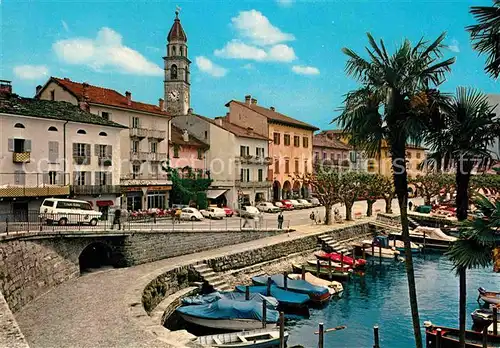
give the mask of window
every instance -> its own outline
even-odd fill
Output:
[[[101,132],[100,131],[99,136],[107,136],[107,133],[105,132]]]
[[[56,141],[49,141],[48,144],[48,149],[49,153],[48,157],[49,163],[58,163],[59,155],[59,143]]]
[[[337,155],[337,159],[339,162],[341,158],[341,154],[339,152]]]
[[[178,79],[177,78],[178,76],[177,71],[177,67],[174,63],[171,67],[171,76],[170,76],[172,80]]]
[[[105,111],[101,112],[101,117],[106,120],[110,120],[110,113],[108,112],[103,112]]]
[[[315,156],[314,157],[315,161],[318,161],[319,159],[319,152],[315,152]]]
[[[79,129],[77,132],[77,134],[86,134],[86,131],[82,129]]]
[[[132,128],[139,128],[140,121],[139,123],[139,117],[132,117]]]
[[[258,181],[261,182],[263,181],[263,169],[258,169]]]
[[[242,168],[240,170],[240,181],[243,182],[249,182],[250,180],[250,169],[246,169]]]
[[[180,149],[179,145],[175,144],[174,143],[173,150],[173,154],[174,152],[173,157],[175,158],[179,158],[179,147]]]
[[[294,136],[294,146],[296,147],[300,147],[300,137],[298,136]]]
[[[309,138],[307,137],[303,137],[303,146],[304,148],[308,148],[308,142]]]
[[[132,169],[133,174],[139,174],[141,170],[141,165],[139,164],[133,164]]]
[[[90,176],[91,172],[84,171],[80,171],[78,172],[74,172],[74,180],[73,184],[77,186],[90,185],[91,185],[91,183]]]
[[[171,49],[172,53],[172,56],[176,56],[176,47],[174,46],[173,45]]]
[[[184,54],[184,50],[182,46],[180,46],[180,56],[183,56]]]
[[[20,123],[16,123],[14,126],[14,128],[20,128],[24,129],[26,127],[24,125]]]
[[[328,153],[324,152],[322,154],[322,159],[325,160],[327,159],[327,154]]]
[[[165,193],[160,191],[152,191],[154,192],[149,192],[147,198],[148,204],[148,208],[155,208],[162,209],[166,208],[166,202]]]
[[[256,147],[256,156],[259,158],[264,158],[265,156],[265,150],[264,148]]]
[[[112,173],[110,172],[95,172],[95,185],[103,186],[112,185]]]
[[[24,170],[16,170],[14,174],[14,184],[17,185],[25,185],[25,178],[26,176]]]
[[[158,174],[158,165],[153,163],[151,165],[151,171],[153,175],[157,176]]]
[[[59,173],[55,171],[51,171],[44,173],[44,175],[43,180],[44,184],[53,185],[63,184],[63,183],[61,179],[62,174],[62,172],[60,176]]]
[[[56,127],[52,126],[51,125],[48,129],[48,131],[53,131],[57,132],[58,130]]]
[[[151,141],[150,144],[150,152],[153,153],[157,153],[158,143],[155,141]]]
[[[248,156],[249,156],[250,152],[249,150],[249,146],[240,146],[240,155],[241,157]]]
[[[330,161],[333,163],[335,160],[335,156],[332,152],[330,155]]]
[[[285,134],[284,137],[284,144],[285,146],[289,146],[290,144],[290,136],[289,134]]]
[[[285,174],[288,174],[289,172],[289,161],[287,158],[285,161]]]
[[[416,153],[416,158],[419,159],[421,158],[421,153],[419,152]]]
[[[280,164],[278,159],[276,159],[275,162],[275,171],[274,169],[275,174],[279,174],[280,172]]]
[[[202,158],[203,160],[203,149],[199,148],[197,150],[197,159],[201,160]]]
[[[406,154],[408,159],[411,159],[412,157],[412,153],[411,152],[407,152],[407,154]]]
[[[18,153],[27,152],[31,152],[31,140],[23,139],[8,139],[8,151]]]
[[[204,133],[204,138],[207,139],[208,137],[208,133],[206,130]]]
[[[51,90],[50,93],[50,100],[53,101],[55,100],[55,90]]]
[[[281,137],[280,138],[280,133],[274,132],[273,135],[273,141],[275,145],[280,145],[280,141]]]
[[[112,146],[110,145],[106,145],[96,144],[95,147],[95,155],[99,158],[111,158],[112,156]]]
[[[299,160],[295,160],[295,173],[298,174],[299,172]]]
[[[308,171],[308,162],[306,159],[304,162],[304,173],[306,173],[307,175]]]
[[[74,157],[76,163],[82,165],[86,165],[90,164],[91,158],[91,153],[90,144],[80,143],[73,143],[73,159]]]

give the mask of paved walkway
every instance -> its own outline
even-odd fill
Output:
[[[298,238],[311,234],[320,234],[333,228],[331,226],[317,225],[319,226],[297,226],[297,231],[240,244],[236,246],[229,246],[209,251],[182,256],[127,268],[111,269],[82,276],[62,284],[29,304],[16,314],[17,321],[30,346],[47,348],[52,347],[79,347],[132,347],[143,348],[170,347],[165,343],[156,339],[154,335],[145,330],[132,318],[130,309],[132,304],[141,302],[140,294],[145,285],[156,276],[170,269],[210,258],[217,257],[281,242],[290,239]],[[345,226],[353,222],[336,226]],[[131,298],[131,294],[137,297]]]

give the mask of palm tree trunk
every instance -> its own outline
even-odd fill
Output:
[[[466,269],[462,267],[458,268],[459,280],[459,348],[465,348],[465,342],[466,320]]]
[[[395,190],[399,205],[401,214],[402,236],[405,251],[407,279],[409,290],[409,297],[416,348],[422,348],[422,336],[421,332],[416,289],[413,261],[411,249],[411,242],[409,234],[409,226],[407,213],[408,193],[408,185],[405,159],[406,149],[406,137],[399,136],[396,141],[391,144],[392,160],[392,165]]]

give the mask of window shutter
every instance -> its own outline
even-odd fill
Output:
[[[102,172],[95,172],[94,176],[95,178],[94,182],[96,186],[97,185],[101,185],[101,183],[99,179],[100,179],[100,173]]]
[[[27,152],[31,152],[31,140],[25,140],[24,145],[24,151]]]
[[[95,156],[99,156],[99,144],[95,144],[94,147]]]
[[[79,156],[78,155],[78,145],[77,143],[73,143],[73,157]]]
[[[89,144],[85,144],[85,164],[89,165],[91,162],[91,145]]]
[[[49,141],[48,143],[49,151],[49,163],[57,163],[58,157],[58,142],[53,141]]]
[[[106,175],[106,185],[113,185],[112,182],[112,172],[107,172]]]
[[[10,152],[14,152],[14,139],[9,138],[8,141],[8,151]]]
[[[78,180],[79,172],[73,172],[73,184],[74,186],[78,185]]]
[[[106,154],[107,158],[111,159],[112,157],[112,145],[106,145]]]
[[[45,170],[42,174],[42,181],[43,185],[47,185],[50,184],[49,177],[49,173],[46,171]]]
[[[15,173],[15,184],[18,185],[25,185],[25,172],[21,170],[16,170]]]

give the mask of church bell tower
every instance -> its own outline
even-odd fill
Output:
[[[167,37],[167,51],[164,60],[164,70],[165,74],[164,83],[164,97],[166,109],[172,116],[179,115],[186,115],[190,106],[190,72],[189,68],[191,61],[187,58],[188,54],[187,37],[180,22],[178,10],[175,13],[176,17]]]

